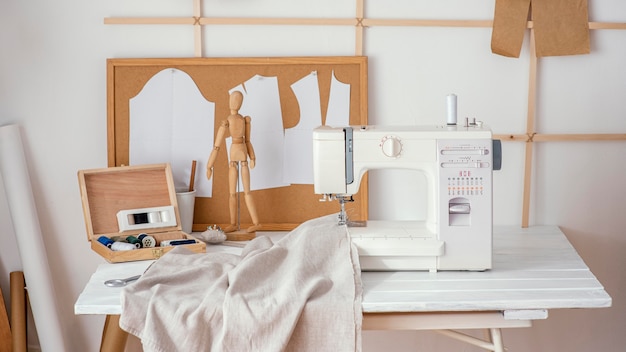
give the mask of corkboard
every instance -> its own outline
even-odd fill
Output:
[[[351,85],[350,102],[350,125],[367,125],[367,58],[360,56],[345,57],[250,58],[191,58],[169,59],[107,59],[107,94],[108,166],[129,165],[129,100],[138,94],[151,77],[164,69],[173,68],[186,72],[195,82],[206,99],[215,103],[215,116],[228,116],[228,90],[256,75],[278,77],[284,128],[296,126],[299,118],[299,106],[290,85],[313,71],[317,71],[320,89],[322,113],[326,111],[332,72],[340,81]],[[313,193],[313,185],[292,185],[284,187],[252,191],[259,218],[264,230],[289,230],[309,219],[338,212],[339,206],[337,202],[319,202],[320,196]],[[193,231],[204,231],[207,226],[215,224],[222,226],[229,223],[228,204],[228,170],[226,150],[221,148],[214,169],[212,197],[197,197],[195,205]],[[353,197],[355,201],[346,205],[351,220],[367,220],[367,179],[364,179],[359,193]],[[251,221],[242,196],[240,202],[241,228],[249,226]],[[204,170],[198,170],[197,177],[204,177]],[[215,132],[222,119],[216,118]]]

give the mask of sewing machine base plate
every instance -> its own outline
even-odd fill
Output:
[[[366,227],[367,225],[367,221],[351,221],[350,219],[347,223],[347,226],[350,227]]]
[[[484,264],[482,260],[475,261],[475,256],[471,250],[462,253],[456,252],[457,260],[454,266],[443,266],[441,261],[446,255],[450,255],[450,248],[455,247],[455,243],[447,243],[438,238],[437,234],[423,221],[399,221],[371,220],[363,227],[348,227],[352,242],[358,249],[361,271],[429,271],[434,272],[442,270],[467,271],[483,271],[491,267]]]

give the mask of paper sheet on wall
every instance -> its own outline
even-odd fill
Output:
[[[351,88],[350,84],[344,83],[338,80],[333,72],[330,89],[330,94],[328,107],[326,116],[325,125],[332,126],[349,126],[350,108],[350,98]]]
[[[297,126],[285,130],[285,143],[284,152],[285,168],[284,181],[293,184],[313,184],[313,147],[312,130],[322,124],[321,100],[318,75],[314,72],[291,85],[299,104],[300,110],[300,118]],[[335,126],[347,126],[349,122],[349,112],[350,86],[337,80],[333,72],[331,80],[329,99],[326,117],[326,125]]]
[[[590,45],[588,21],[588,0],[551,0],[547,1],[527,0],[496,0],[491,45],[492,53],[510,57],[519,57],[530,9],[532,8],[532,17],[535,36],[536,57],[585,54],[590,53]]]
[[[283,132],[283,123],[277,77],[266,77],[257,75],[240,85],[233,88],[228,92],[239,91],[243,94],[243,104],[239,111],[241,116],[251,116],[251,131],[250,140],[254,148],[256,159],[256,167],[250,171],[251,190],[267,189],[271,188],[289,186],[289,184],[282,181],[283,170],[283,145],[284,141]],[[228,137],[227,142],[228,150],[230,150],[231,141]],[[239,178],[239,189],[244,190]]]
[[[322,117],[320,99],[319,85],[316,71],[312,73],[291,85],[300,107],[300,118],[296,126],[285,130],[285,144],[284,149],[285,161],[285,173],[283,176],[284,182],[295,184],[313,184],[312,155],[312,129],[322,124]]]
[[[196,172],[203,176],[202,170],[206,170],[206,163],[213,147],[214,131],[214,118],[215,104],[205,99],[190,76],[181,70],[173,69],[165,69],[153,76],[138,95],[130,100],[130,117],[129,158],[131,165],[159,163],[167,162],[171,164],[175,187],[179,189],[188,189],[190,177],[192,160],[197,160]],[[204,177],[195,176],[196,196],[207,197],[212,196],[212,183]]]
[[[535,36],[537,57],[568,55],[586,54],[590,53],[590,44],[588,20],[588,4],[587,0],[561,0],[539,1],[532,1],[533,14],[532,14],[535,30]]]
[[[191,78],[185,72],[175,69],[166,69],[153,76],[138,95],[130,100],[130,115],[129,160],[132,165],[169,162],[172,166],[174,180],[177,188],[187,187],[190,176],[191,160],[198,160],[197,170],[204,170],[214,143],[215,103],[206,101]],[[229,91],[241,91],[244,97],[239,113],[243,116],[250,116],[252,123],[250,140],[256,155],[255,169],[250,170],[251,190],[257,190],[288,186],[292,184],[313,184],[312,157],[312,130],[322,124],[321,101],[317,74],[314,72],[291,84],[300,108],[300,119],[296,127],[284,130],[278,82],[278,78],[256,75]],[[326,125],[345,126],[349,125],[350,99],[350,85],[341,82],[332,75],[326,119]],[[196,194],[200,197],[212,197],[212,182],[204,177],[195,177]],[[226,137],[226,148],[230,151],[231,139]],[[244,188],[239,177],[239,191]]]

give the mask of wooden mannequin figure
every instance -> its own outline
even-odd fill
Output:
[[[224,140],[230,135],[232,139],[232,143],[230,148],[229,177],[229,200],[230,226],[222,230],[226,233],[233,232],[239,230],[237,219],[237,187],[240,168],[244,193],[244,197],[253,225],[245,231],[249,233],[253,233],[261,227],[258,218],[252,195],[250,192],[250,169],[255,168],[255,155],[253,147],[250,141],[251,119],[249,116],[244,117],[238,113],[243,101],[243,94],[238,91],[234,91],[230,96],[229,104],[230,110],[230,114],[227,119],[223,120],[216,135],[214,147],[209,157],[206,175],[210,181],[213,173],[213,167],[217,157],[217,154]]]

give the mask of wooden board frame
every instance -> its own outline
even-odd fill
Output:
[[[283,116],[295,116],[295,120],[283,117],[284,128],[296,126],[299,115],[299,108],[290,86],[298,78],[315,71],[319,79],[322,113],[326,111],[331,74],[335,75],[340,81],[351,84],[350,103],[350,125],[366,125],[368,120],[367,57],[362,56],[336,57],[279,57],[257,58],[189,58],[107,59],[107,139],[108,167],[129,165],[129,99],[137,95],[152,76],[164,69],[173,68],[181,70],[190,75],[206,99],[215,103],[215,132],[224,116],[228,116],[228,90],[256,75],[278,77]],[[313,185],[292,185],[288,187],[252,191],[262,230],[290,230],[308,219],[339,212],[338,202],[319,202],[320,196],[313,193]],[[229,223],[228,206],[227,156],[225,151],[220,151],[215,167],[213,182],[213,198],[197,197],[195,205],[193,231],[202,231],[215,224],[223,226]],[[368,197],[368,181],[364,178],[359,192],[347,207],[350,218],[354,220],[366,220],[368,215],[367,201]],[[240,212],[242,229],[249,226],[251,221],[242,198]],[[198,177],[204,177],[205,170],[198,170]],[[285,113],[296,110],[296,114]]]

